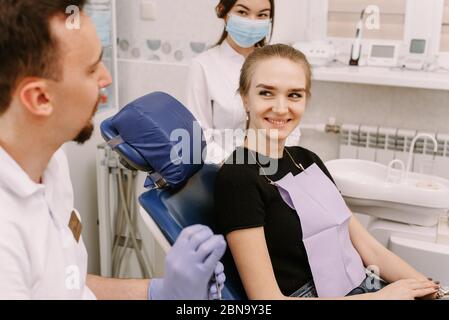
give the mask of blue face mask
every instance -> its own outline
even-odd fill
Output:
[[[268,36],[271,28],[271,19],[258,20],[254,20],[245,18],[235,15],[231,14],[229,18],[227,23],[226,30],[231,37],[240,47],[244,48],[248,48],[253,46]]]

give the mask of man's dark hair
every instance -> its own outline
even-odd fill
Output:
[[[81,12],[87,0],[0,0],[0,115],[5,112],[10,103],[13,91],[20,80],[28,76],[34,77],[59,78],[59,64],[58,45],[50,30],[50,19],[59,14],[65,14],[68,6],[77,6]]]

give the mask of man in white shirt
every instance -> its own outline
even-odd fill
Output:
[[[167,257],[165,278],[151,280],[129,280],[107,279],[87,274],[87,254],[81,235],[80,214],[74,209],[73,194],[66,157],[60,149],[67,140],[83,143],[89,139],[93,131],[92,118],[98,106],[100,89],[111,85],[112,78],[102,62],[102,47],[91,20],[81,11],[78,28],[68,28],[66,9],[73,4],[82,10],[85,0],[58,0],[46,1],[24,0],[2,0],[0,7],[0,262],[0,299],[208,299],[211,277],[215,273],[220,284],[224,282],[223,266],[218,262],[226,249],[223,237],[214,235],[210,229],[204,226],[195,226],[185,229]]]

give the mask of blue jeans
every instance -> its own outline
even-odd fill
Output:
[[[289,296],[292,297],[311,298],[318,297],[315,286],[313,280],[312,280],[303,286],[298,290],[291,295]]]
[[[379,278],[372,275],[368,274],[365,280],[357,287],[347,294],[347,296],[360,295],[360,294],[373,293],[378,291],[382,289],[388,285],[386,282]]]
[[[376,292],[389,285],[381,279],[374,276],[368,273],[366,278],[361,284],[346,295],[346,296],[350,296],[368,293]],[[313,280],[312,280],[306,284],[298,290],[289,296],[292,297],[311,298],[318,297],[315,286]]]

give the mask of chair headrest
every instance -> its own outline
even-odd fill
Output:
[[[204,163],[202,156],[206,147],[206,144],[201,127],[186,107],[170,95],[160,92],[156,92],[144,96],[132,102],[126,106],[116,115],[104,121],[101,125],[101,132],[103,137],[128,165],[135,169],[149,173],[145,187],[168,187],[177,188],[183,186],[194,174],[202,168]]]

